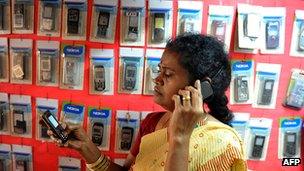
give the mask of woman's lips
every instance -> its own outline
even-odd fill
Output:
[[[155,85],[154,90],[154,94],[157,95],[161,95],[162,93],[161,94],[159,90]]]

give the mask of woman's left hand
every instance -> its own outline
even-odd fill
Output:
[[[190,86],[185,87],[185,90],[179,90],[178,95],[175,95],[171,98],[174,100],[175,104],[175,108],[172,115],[169,126],[168,130],[169,136],[169,140],[183,140],[181,139],[189,140],[193,130],[198,122],[198,121],[204,117],[206,117],[203,108],[202,104],[203,105],[200,81],[196,80],[194,87]]]

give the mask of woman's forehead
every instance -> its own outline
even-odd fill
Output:
[[[177,55],[176,53],[168,51],[164,51],[164,52],[161,58],[160,62],[162,66],[179,66]]]

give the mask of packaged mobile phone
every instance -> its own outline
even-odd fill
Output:
[[[0,144],[0,167],[3,171],[7,171],[12,170],[12,166],[11,151],[11,145],[9,144]]]
[[[47,0],[41,0],[43,1],[39,1],[39,12],[38,29],[37,28],[38,35],[49,36],[60,36],[61,19],[62,1],[60,0],[55,0],[51,1]]]
[[[59,156],[58,161],[59,159],[59,163],[58,167],[59,171],[80,171],[81,169],[81,163],[80,159],[69,157],[67,157]]]
[[[232,79],[230,80],[232,80],[230,84],[230,100],[231,104],[248,104],[252,103],[253,96],[254,80],[254,61],[252,60],[233,60],[231,63]]]
[[[243,113],[237,112],[232,114],[234,114],[234,117],[232,121],[231,122],[232,127],[238,132],[243,141],[246,147],[248,136],[248,130],[247,132],[249,125],[250,113]]]
[[[0,133],[3,134],[10,134],[10,118],[9,107],[9,103],[8,94],[6,93],[0,93]]]
[[[149,24],[148,22],[149,27],[148,32],[148,46],[155,47],[164,47],[167,40],[171,37],[172,33],[172,1],[164,1],[150,0],[149,3],[149,11],[148,16]]]
[[[0,38],[0,82],[8,82],[9,80],[9,63],[8,46],[8,39],[6,38]]]
[[[34,30],[34,19],[33,21],[34,15],[34,1],[32,0],[21,0],[23,1],[17,0],[13,0],[12,3],[12,31],[13,33],[22,34],[32,34]]]
[[[31,102],[31,98],[30,96],[22,95],[10,95],[10,101],[11,125],[12,135],[16,135],[17,136],[31,138],[32,136],[32,117]]]
[[[121,3],[121,24],[120,28],[122,28],[120,34],[120,44],[123,45],[143,46],[144,45],[145,37],[145,21],[145,1],[143,0],[133,0],[135,1],[122,0]]]
[[[292,38],[291,40],[290,51],[289,55],[291,56],[300,57],[304,57],[304,10],[295,10],[295,15],[293,23]]]
[[[102,108],[104,109],[93,107],[89,107],[88,114],[89,118],[88,119],[88,133],[92,140],[94,144],[96,144],[100,149],[105,150],[109,150],[109,145],[110,136],[111,116],[111,109]]]
[[[297,69],[293,68],[292,71],[291,80],[290,78],[288,89],[286,95],[285,101],[283,103],[285,106],[300,110],[304,105],[304,71],[302,70]]]
[[[24,171],[33,170],[33,163],[32,152],[32,148],[31,146],[17,145],[12,145],[12,156],[13,166],[13,170],[19,171],[20,170]]]
[[[278,157],[279,159],[286,158],[299,158],[301,155],[301,131],[302,121],[301,117],[282,117],[284,118],[280,118],[279,126],[278,147]]]
[[[82,90],[83,88],[83,84],[84,64],[84,57],[85,49],[84,45],[71,45],[65,44],[67,45],[62,45],[61,66],[62,72],[61,70],[60,81],[60,88],[67,89],[71,89]]]
[[[140,112],[131,111],[119,110],[117,111],[116,126],[116,141],[115,146],[116,146],[115,150],[116,152],[125,153],[129,152],[130,149],[138,131],[140,118]]]
[[[249,125],[249,135],[247,143],[247,151],[248,159],[253,160],[260,160],[264,161],[266,157],[269,141],[270,134],[272,125],[272,121],[271,119],[263,118],[250,118]]]
[[[30,39],[11,39],[10,42],[10,58],[11,64],[10,68],[11,78],[10,76],[11,83],[22,84],[32,84],[32,45],[33,41]]]
[[[62,31],[63,37],[64,39],[77,40],[84,40],[86,39],[86,35],[87,15],[87,1],[85,0],[64,0],[63,11],[63,24]]]
[[[216,37],[217,39],[225,44],[227,51],[230,47],[230,45],[232,30],[232,20],[234,16],[234,10],[233,6],[212,5],[211,5],[209,7],[208,23],[207,28],[207,33],[212,35]]]
[[[262,32],[261,27],[261,20],[262,16],[261,12],[263,7],[261,6],[257,6],[246,4],[238,4],[237,9],[238,7],[238,19],[237,24],[238,22],[237,35],[236,41],[235,51],[249,53],[257,53],[257,51],[260,47],[261,33]]]
[[[113,79],[114,81],[114,53],[112,49],[91,49],[90,52],[90,94],[98,94],[109,95],[113,94],[114,84]]]
[[[0,3],[0,34],[10,34],[11,32],[11,18],[9,17],[5,17],[10,15],[10,1],[8,0],[2,0]]]
[[[185,1],[178,1],[178,11],[177,30],[177,35],[179,35],[188,32],[196,33],[200,33],[201,32],[202,24],[202,15],[203,3],[198,1],[193,2]]]
[[[50,86],[58,86],[59,84],[59,54],[59,42],[51,41],[37,41],[37,69],[37,85]]]
[[[142,85],[143,71],[143,49],[137,48],[120,48],[120,61],[119,82],[119,91],[120,93],[141,94],[142,90],[141,83]]]
[[[62,105],[62,109],[60,117],[60,121],[69,123],[74,124],[81,125],[81,126],[83,125],[84,113],[85,107],[82,105],[80,105],[73,103],[68,102],[64,101]]]
[[[90,37],[91,41],[97,42],[108,43],[114,43],[114,39],[116,31],[115,32],[116,25],[116,21],[117,11],[118,1],[116,0],[112,1],[102,0],[95,0],[94,3],[93,8],[93,12],[92,16],[93,18],[91,21],[91,35]]]
[[[258,63],[257,66],[256,70],[256,74],[254,96],[255,96],[254,101],[252,106],[258,108],[265,108],[274,109],[276,104],[276,100],[277,94],[280,75],[281,69],[281,65],[279,64],[274,64]]]
[[[146,53],[145,62],[145,66],[144,83],[144,87],[143,94],[148,95],[153,95],[155,83],[154,84],[154,80],[159,74],[159,66],[161,55],[162,57],[163,50],[149,49],[147,49]]]
[[[263,14],[262,23],[261,28],[262,26],[262,37],[263,39],[261,49],[261,53],[266,54],[283,54],[284,52],[285,30],[285,25],[286,9],[283,7],[263,7],[262,14]]]
[[[45,141],[50,141],[50,138],[48,134],[47,135],[47,130],[49,129],[47,124],[40,124],[40,121],[43,121],[43,116],[47,113],[51,114],[54,118],[58,118],[58,100],[56,99],[41,98],[37,98],[36,101],[36,112],[37,116],[36,123],[37,124],[36,131],[36,135],[37,139]]]

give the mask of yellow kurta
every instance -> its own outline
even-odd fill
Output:
[[[237,133],[234,129],[226,125],[216,122],[208,121],[207,125],[200,126],[194,129],[190,139],[189,152],[189,160],[188,171],[195,171],[199,170],[206,171],[225,171],[229,170],[236,171],[243,171],[247,170],[247,166],[242,142]],[[164,167],[168,150],[167,133],[167,129],[165,128],[144,136],[142,138],[138,155],[137,155],[135,163],[130,170],[139,171],[160,171],[164,170]]]

